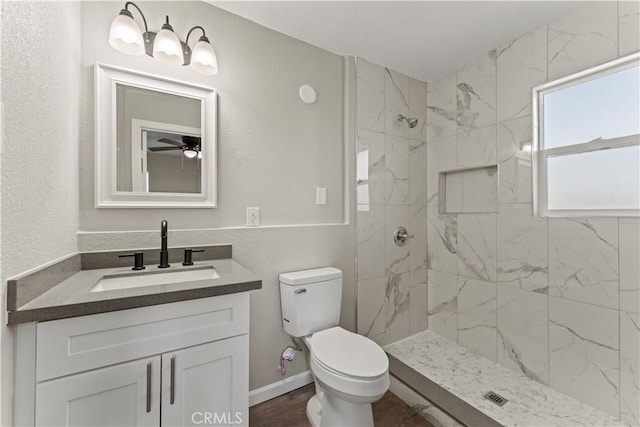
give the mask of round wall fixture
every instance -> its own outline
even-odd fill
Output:
[[[299,95],[302,101],[307,104],[313,104],[316,100],[316,91],[311,86],[307,85],[304,85],[300,87],[299,91]]]

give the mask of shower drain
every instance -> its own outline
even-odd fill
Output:
[[[508,401],[509,400],[492,391],[490,391],[483,395],[484,398],[501,407],[505,405]]]

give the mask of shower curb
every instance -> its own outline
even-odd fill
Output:
[[[387,353],[389,361],[389,372],[406,385],[425,398],[465,425],[477,427],[497,427],[502,425],[463,400],[457,397],[412,368],[402,362],[391,354]]]

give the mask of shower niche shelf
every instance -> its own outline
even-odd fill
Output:
[[[438,207],[439,213],[463,214],[468,213],[496,213],[498,206],[498,164],[487,165],[487,166],[464,168],[440,172],[439,177]]]

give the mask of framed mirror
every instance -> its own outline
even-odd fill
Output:
[[[95,183],[96,208],[216,208],[216,90],[210,88],[153,76],[102,64],[95,64]]]

